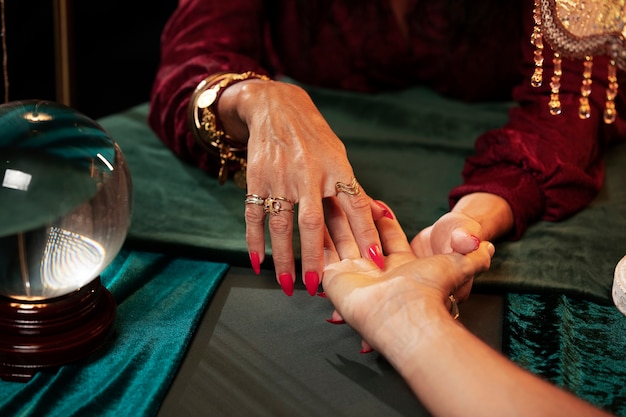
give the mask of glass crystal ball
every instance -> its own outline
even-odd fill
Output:
[[[118,145],[99,124],[71,108],[54,102],[32,100],[6,103],[0,106],[0,296],[21,300],[34,301],[63,296],[79,289],[99,276],[121,249],[129,228],[132,208],[132,183],[127,163]]]

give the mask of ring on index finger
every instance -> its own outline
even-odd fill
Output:
[[[360,185],[354,176],[350,182],[352,183],[348,184],[341,182],[336,182],[335,187],[338,194],[342,192],[347,194],[351,196],[357,196],[360,192]]]
[[[264,210],[266,214],[277,215],[281,212],[285,211],[293,213],[294,211],[293,209],[294,205],[292,201],[286,198],[282,197],[269,197],[264,200]],[[284,203],[288,205],[287,207],[284,207]]]

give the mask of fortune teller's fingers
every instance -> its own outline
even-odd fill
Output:
[[[293,84],[276,81],[266,82],[248,82],[240,89],[242,93],[232,98],[236,104],[236,119],[244,121],[247,128],[247,191],[266,197],[283,197],[298,205],[298,223],[302,253],[303,275],[311,294],[315,286],[315,277],[321,277],[323,272],[324,256],[323,244],[324,222],[321,199],[335,195],[335,176],[350,176],[353,171],[344,145],[330,127],[305,90]],[[269,227],[272,243],[272,254],[278,278],[287,294],[294,290],[289,287],[289,276],[295,281],[295,269],[293,249],[293,217],[284,211],[275,216],[269,216]],[[258,240],[261,232],[250,235]],[[260,247],[261,243],[256,241],[254,248]]]
[[[349,222],[352,233],[363,257],[372,260],[380,269],[384,269],[384,259],[382,251],[381,244],[377,229],[374,223],[371,206],[372,199],[364,192],[355,177],[349,179],[345,178],[341,178],[336,183],[337,198]]]
[[[272,248],[272,256],[277,280],[286,296],[293,296],[295,279],[295,267],[292,238],[294,225],[294,204],[292,198],[284,197],[282,193],[277,193],[277,195],[268,197],[265,202],[265,210],[268,217],[268,227],[270,235]]]
[[[329,197],[324,199],[324,214],[326,222],[328,237],[331,241],[339,259],[357,259],[361,257],[360,251],[345,213],[341,207],[336,197]]]
[[[266,214],[264,208],[265,197],[257,194],[247,194],[245,200],[245,210],[244,215],[246,226],[246,241],[248,248],[251,265],[257,276],[260,272],[261,263],[265,260],[265,224]]]
[[[332,264],[341,260],[333,241],[327,228],[325,226],[324,231],[324,266]]]
[[[393,214],[392,210],[383,202],[380,201],[376,203],[385,209],[384,210],[388,215],[381,217],[376,221],[376,224],[382,244],[383,251],[385,255],[389,255],[399,253],[412,253],[412,248],[405,233],[400,224]]]

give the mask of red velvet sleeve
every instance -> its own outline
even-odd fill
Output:
[[[218,161],[210,157],[196,142],[189,130],[187,118],[188,105],[193,91],[200,81],[213,73],[225,71],[241,73],[249,70],[268,75],[268,71],[261,64],[265,55],[264,46],[264,17],[263,2],[259,0],[181,0],[178,7],[168,21],[161,35],[161,60],[152,90],[148,122],[158,137],[182,159],[213,173],[217,173]]]
[[[531,21],[526,26],[523,42],[524,82],[514,89],[513,96],[518,105],[511,110],[508,123],[501,129],[487,132],[477,139],[474,155],[467,159],[463,172],[463,183],[450,192],[450,202],[452,206],[464,195],[475,192],[489,192],[500,196],[507,200],[512,209],[515,223],[511,238],[519,238],[530,224],[538,220],[556,221],[565,218],[582,209],[596,196],[603,183],[604,170],[603,155],[610,142],[624,137],[626,124],[622,117],[611,125],[605,125],[602,118],[606,95],[608,58],[594,57],[592,92],[590,97],[591,117],[585,120],[579,118],[578,111],[583,68],[582,62],[563,59],[560,95],[562,114],[557,116],[550,115],[548,107],[553,54],[547,43],[544,52],[544,71],[543,87],[535,88],[530,85],[530,79],[533,69],[533,48],[529,41],[532,28],[532,13],[528,12],[526,17]],[[618,106],[624,97],[617,96]],[[620,105],[622,114],[625,109]]]

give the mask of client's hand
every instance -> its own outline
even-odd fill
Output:
[[[403,327],[407,317],[411,317],[410,321],[422,321],[426,324],[431,312],[443,308],[450,309],[449,295],[454,294],[458,288],[463,288],[470,284],[476,274],[488,269],[495,247],[489,242],[482,242],[478,248],[467,255],[453,253],[417,258],[398,222],[387,217],[381,217],[377,222],[385,256],[385,270],[380,270],[371,261],[361,258],[355,243],[344,232],[340,216],[327,216],[337,220],[329,224],[326,246],[326,264],[323,285],[326,294],[335,307],[338,314],[360,334],[368,344],[378,350],[385,349],[385,331],[403,332],[402,327],[393,328],[393,322]]]
[[[433,416],[452,417],[517,415],[538,416],[566,415],[571,416],[606,416],[607,414],[523,369],[487,345],[450,316],[448,294],[453,294],[476,274],[488,268],[495,248],[488,242],[482,242],[477,249],[466,255],[455,252],[418,258],[414,254],[398,223],[383,216],[377,223],[386,257],[385,269],[381,271],[368,260],[360,258],[353,241],[330,238],[335,233],[329,228],[327,260],[323,284],[327,296],[347,323],[351,325],[370,345],[383,355],[405,380],[419,399]]]

